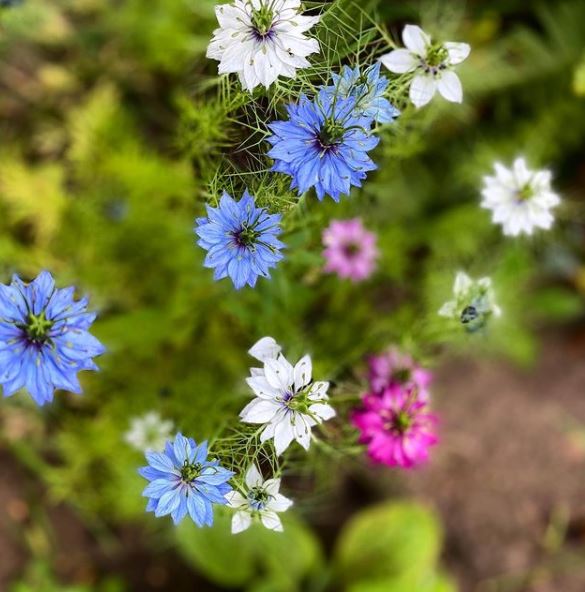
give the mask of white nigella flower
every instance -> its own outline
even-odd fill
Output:
[[[560,203],[560,198],[551,188],[552,173],[547,170],[532,171],[528,168],[524,158],[516,158],[511,170],[498,163],[494,164],[495,176],[485,176],[483,180],[482,198],[481,207],[492,211],[492,222],[502,225],[504,235],[517,236],[523,233],[530,235],[537,228],[550,229],[553,223],[554,218],[550,210]]]
[[[273,479],[264,480],[256,465],[252,464],[247,471],[245,478],[246,491],[244,495],[237,491],[233,490],[226,495],[229,507],[235,510],[232,520],[231,530],[233,535],[245,530],[249,527],[254,519],[259,519],[265,528],[280,532],[284,531],[278,513],[286,511],[294,502],[279,493],[280,485],[280,479]]]
[[[207,57],[220,61],[218,73],[237,73],[243,86],[249,91],[261,84],[268,88],[280,75],[294,78],[297,69],[309,66],[307,55],[320,52],[318,40],[307,37],[304,33],[314,26],[319,20],[318,16],[301,16],[301,0],[235,0],[233,4],[216,6],[216,14],[220,27],[216,29],[207,51]]]
[[[288,447],[293,439],[308,450],[310,446],[312,427],[335,416],[335,411],[328,403],[328,382],[311,382],[312,368],[311,359],[307,354],[293,367],[280,352],[280,348],[272,338],[263,338],[250,350],[250,354],[264,363],[263,368],[253,368],[247,382],[257,396],[240,413],[241,420],[247,423],[266,424],[260,438],[262,442],[273,438],[277,455],[281,455]]]
[[[487,321],[492,315],[497,317],[501,316],[501,310],[495,302],[491,279],[486,277],[474,281],[465,272],[457,272],[453,288],[454,299],[444,304],[439,311],[440,316],[454,319],[460,322],[468,332],[474,332],[484,327]]]
[[[163,420],[157,412],[153,411],[145,414],[144,416],[131,419],[129,430],[124,435],[124,440],[134,448],[142,452],[151,451],[162,451],[174,428],[172,420]]]
[[[448,42],[441,44],[433,44],[430,37],[419,27],[414,25],[406,25],[402,34],[403,42],[407,49],[396,49],[381,57],[380,61],[392,72],[397,74],[414,73],[411,83],[409,95],[412,102],[417,108],[424,106],[431,100],[437,90],[447,101],[461,103],[463,96],[460,80],[453,70],[453,66],[461,63],[467,58],[470,52],[470,46],[465,43]]]

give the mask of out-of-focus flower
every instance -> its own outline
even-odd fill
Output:
[[[153,512],[158,517],[170,514],[174,523],[178,524],[188,513],[197,526],[213,525],[213,504],[227,505],[226,496],[232,489],[228,483],[234,473],[220,466],[217,460],[208,460],[207,441],[198,446],[194,440],[177,433],[173,442],[167,441],[164,452],[146,452],[147,466],[139,469],[139,473],[150,482],[143,491],[143,496],[149,498],[146,511]]]
[[[461,103],[463,98],[461,82],[452,68],[464,61],[470,53],[470,46],[465,43],[448,42],[441,44],[433,44],[430,37],[419,27],[414,25],[406,25],[403,31],[402,38],[406,49],[396,49],[381,57],[379,61],[391,71],[398,74],[413,73],[409,94],[412,103],[418,108],[428,104],[437,90],[447,101]]]
[[[99,370],[92,358],[105,352],[104,346],[88,332],[97,314],[87,312],[88,298],[74,301],[74,288],[56,289],[54,280],[49,272],[43,271],[28,285],[15,275],[10,285],[0,285],[0,379],[5,397],[12,395],[21,388],[25,388],[39,406],[53,400],[54,389],[64,389],[78,394],[82,392],[76,373],[82,370]]]
[[[325,247],[323,255],[326,260],[325,271],[336,274],[341,278],[350,279],[355,282],[366,279],[373,273],[378,252],[376,248],[376,235],[365,229],[360,218],[346,220],[333,220],[323,234],[323,243]]]
[[[163,420],[158,412],[152,411],[140,417],[132,418],[130,422],[130,428],[124,435],[124,440],[134,448],[139,451],[143,452],[152,451],[163,451],[166,442],[174,428],[174,423],[170,420]]]
[[[281,231],[280,225],[281,215],[268,213],[265,209],[256,207],[252,196],[246,190],[238,203],[224,192],[218,207],[207,206],[207,217],[197,218],[195,232],[199,237],[198,244],[208,252],[204,262],[205,267],[214,269],[214,279],[218,280],[229,276],[237,290],[247,285],[254,287],[259,276],[270,278],[269,270],[284,257],[280,251],[285,245],[277,238]]]
[[[483,183],[481,207],[492,211],[492,222],[502,225],[504,235],[517,236],[523,233],[530,236],[536,228],[550,229],[554,220],[551,210],[560,203],[560,198],[551,188],[552,173],[547,170],[532,171],[528,168],[524,158],[517,158],[510,170],[499,163],[495,163],[495,176],[484,176]]]
[[[319,200],[328,195],[338,202],[341,194],[349,194],[352,186],[360,186],[368,171],[378,168],[367,153],[378,144],[379,139],[371,134],[372,118],[361,115],[355,111],[356,101],[353,97],[347,99],[335,98],[322,89],[316,99],[312,101],[302,94],[298,104],[291,104],[286,108],[290,118],[286,121],[276,121],[268,125],[274,135],[267,138],[272,147],[267,155],[276,160],[271,170],[289,175],[293,178],[291,186],[302,195],[314,186]]]
[[[333,84],[323,89],[333,97],[348,98],[353,97],[356,101],[354,109],[361,115],[373,119],[381,124],[391,123],[401,112],[384,97],[384,92],[387,88],[389,83],[388,79],[380,74],[380,62],[367,68],[361,74],[359,67],[353,69],[345,65],[341,74],[332,73]]]
[[[390,348],[389,350],[379,355],[371,356],[368,361],[369,371],[368,377],[370,385],[370,389],[374,392],[380,392],[391,386],[416,387],[419,393],[419,397],[428,397],[427,390],[432,380],[432,375],[430,371],[426,370],[416,363],[412,357],[396,348]]]
[[[24,0],[0,0],[0,8],[6,8],[18,6],[22,4]]]
[[[251,368],[251,375],[246,381],[256,396],[240,413],[242,422],[266,425],[260,436],[261,443],[273,438],[276,455],[281,455],[294,439],[308,451],[310,444],[312,427],[335,416],[335,411],[328,403],[328,382],[312,382],[312,361],[307,354],[293,367],[280,352],[276,358],[269,357],[262,352],[263,368]],[[264,343],[270,343],[271,338],[264,338]]]
[[[495,302],[491,279],[486,277],[473,281],[465,272],[458,272],[454,283],[453,290],[454,299],[444,304],[439,311],[438,315],[459,321],[468,332],[474,332],[484,327],[491,316],[497,317],[501,315],[501,309]]]
[[[207,51],[207,57],[219,61],[219,74],[237,73],[243,87],[251,91],[260,84],[267,88],[280,76],[294,78],[298,69],[310,66],[306,56],[319,52],[319,42],[304,35],[319,21],[319,16],[305,16],[301,14],[301,0],[237,0],[232,4],[218,5],[215,10],[220,27],[215,30]]]
[[[437,417],[428,412],[428,398],[420,396],[416,388],[396,385],[388,387],[379,393],[367,394],[363,399],[362,408],[355,411],[352,416],[352,423],[360,432],[360,442],[367,445],[367,452],[371,459],[378,463],[405,468],[417,466],[427,460],[430,447],[437,443],[436,429]]]
[[[251,525],[253,520],[258,519],[267,529],[282,532],[283,528],[278,513],[286,511],[294,502],[279,493],[280,485],[280,479],[273,479],[264,480],[257,466],[252,463],[247,472],[245,478],[246,491],[244,495],[237,491],[230,492],[227,496],[229,507],[235,510],[232,520],[231,530],[233,535],[245,530]]]

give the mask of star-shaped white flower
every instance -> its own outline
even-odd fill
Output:
[[[256,396],[240,413],[241,420],[246,423],[266,424],[260,438],[262,442],[273,438],[277,455],[281,455],[294,439],[308,451],[310,445],[312,427],[335,416],[335,411],[328,403],[329,398],[327,394],[329,383],[321,381],[312,382],[312,360],[307,354],[293,367],[280,352],[280,346],[271,338],[263,338],[249,352],[263,363],[263,368],[253,368],[247,382]]]
[[[468,332],[474,332],[484,327],[488,319],[492,316],[498,317],[502,314],[500,308],[496,303],[491,280],[488,276],[475,281],[465,273],[460,270],[456,275],[453,287],[453,300],[446,302],[438,312],[439,315],[459,321]]]
[[[470,46],[465,43],[448,42],[441,44],[433,44],[430,37],[419,27],[415,25],[406,25],[401,36],[407,49],[396,49],[381,57],[380,61],[392,72],[397,74],[414,73],[410,87],[409,95],[412,102],[417,108],[424,106],[431,100],[437,90],[447,101],[461,103],[463,96],[461,83],[457,75],[452,68],[467,58],[470,52]]]
[[[227,494],[228,506],[235,510],[232,520],[231,533],[236,534],[245,530],[251,525],[254,519],[259,519],[265,528],[280,532],[284,530],[278,513],[285,512],[294,502],[279,493],[281,479],[273,479],[264,480],[256,465],[252,463],[247,472],[245,478],[246,489],[244,494],[234,490]]]
[[[259,84],[267,88],[280,76],[294,78],[298,69],[310,66],[306,58],[311,54],[320,52],[318,40],[307,37],[304,33],[313,27],[319,20],[318,16],[301,16],[301,0],[235,0],[233,4],[218,5],[215,11],[220,27],[215,30],[207,51],[207,57],[219,61],[218,73],[237,73],[244,88],[251,92]]]
[[[560,197],[552,190],[551,185],[552,173],[547,170],[531,171],[527,166],[525,159],[520,157],[515,160],[510,170],[499,163],[494,164],[495,176],[485,176],[483,180],[482,198],[481,207],[492,211],[492,222],[502,225],[504,235],[517,236],[523,233],[530,236],[536,228],[550,229],[555,219],[550,210],[560,203]]]
[[[163,420],[158,412],[152,411],[141,417],[131,419],[129,430],[124,435],[124,440],[134,448],[142,452],[153,451],[162,451],[166,443],[174,429],[174,423],[170,420]]]

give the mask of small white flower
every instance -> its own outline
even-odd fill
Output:
[[[471,279],[466,273],[459,271],[456,276],[453,288],[454,299],[445,303],[437,313],[441,316],[454,319],[460,322],[468,332],[474,332],[484,327],[490,316],[500,317],[501,313],[500,307],[496,304],[491,279],[487,277],[476,280]]]
[[[553,223],[554,218],[550,210],[560,203],[560,198],[551,188],[551,172],[547,170],[532,171],[528,169],[525,158],[517,158],[510,170],[499,163],[494,164],[495,176],[485,176],[483,180],[482,198],[481,207],[492,211],[492,222],[502,225],[504,235],[517,236],[523,233],[531,235],[536,228],[550,229]]]
[[[307,354],[293,367],[281,353],[275,358],[265,357],[263,368],[253,368],[247,382],[256,396],[240,413],[241,420],[247,423],[266,424],[260,438],[262,442],[273,438],[277,455],[281,455],[294,439],[308,451],[310,444],[312,427],[335,416],[335,411],[328,403],[328,382],[311,382],[312,368],[311,359]]]
[[[280,485],[280,479],[272,479],[264,480],[256,465],[252,464],[247,471],[245,478],[246,491],[244,495],[237,491],[233,490],[226,495],[229,507],[235,510],[232,520],[231,533],[236,534],[245,530],[251,525],[253,519],[258,518],[266,529],[282,532],[283,528],[278,513],[286,511],[294,502],[279,493]]]
[[[280,75],[294,78],[298,69],[310,66],[306,56],[319,52],[318,40],[307,37],[304,33],[313,27],[319,20],[319,16],[301,16],[301,0],[235,0],[233,4],[218,5],[215,10],[220,27],[215,30],[207,51],[207,57],[219,61],[218,73],[237,73],[243,86],[249,91],[261,84],[268,88]]]
[[[381,57],[380,60],[391,72],[399,74],[414,72],[409,94],[412,103],[418,108],[424,106],[431,100],[437,90],[447,101],[461,103],[463,97],[461,84],[457,75],[452,68],[466,59],[470,52],[470,45],[463,43],[447,42],[441,45],[432,43],[430,38],[420,27],[413,25],[406,25],[402,34],[403,42],[407,49],[396,49]]]
[[[174,428],[172,420],[162,420],[159,413],[153,411],[148,413],[141,417],[131,419],[129,430],[124,435],[124,440],[134,448],[142,452],[153,451],[162,451]]]

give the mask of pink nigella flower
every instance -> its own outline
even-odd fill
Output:
[[[333,220],[329,226],[323,233],[323,243],[325,247],[323,254],[326,260],[325,271],[335,273],[341,278],[350,279],[355,282],[367,279],[375,269],[375,263],[378,253],[376,246],[376,235],[365,229],[360,218],[346,220]]]
[[[409,468],[419,465],[427,460],[429,447],[438,441],[435,431],[437,417],[428,411],[428,402],[426,398],[421,398],[415,388],[407,388],[395,385],[387,388],[379,394],[367,394],[363,400],[363,408],[355,411],[352,417],[352,424],[360,430],[360,442],[367,445],[368,454],[373,461],[390,466]]]
[[[419,396],[428,398],[426,391],[432,380],[432,376],[431,372],[422,368],[415,362],[411,356],[400,351],[396,348],[392,348],[384,353],[375,356],[371,356],[368,361],[369,367],[368,377],[371,390],[375,392],[379,392],[390,386],[408,386],[417,387],[419,391]]]

